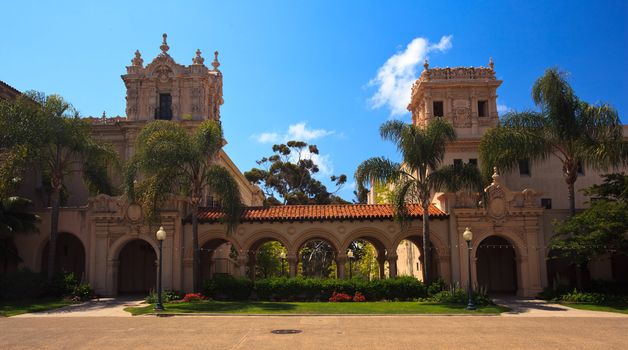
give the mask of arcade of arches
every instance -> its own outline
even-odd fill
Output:
[[[309,275],[342,278],[357,276],[365,278],[383,278],[400,275],[422,276],[422,256],[421,208],[416,205],[409,206],[411,224],[403,229],[394,221],[391,207],[387,205],[326,205],[320,206],[250,207],[245,209],[240,223],[234,232],[227,235],[218,211],[205,208],[198,213],[202,279],[211,278],[217,274],[229,274],[254,278],[282,274],[286,276]],[[488,207],[467,206],[457,201],[455,193],[438,197],[438,206],[430,206],[431,274],[449,283],[467,284],[467,247],[461,236],[465,228],[469,226],[474,233],[471,279],[473,283],[495,293],[514,293],[524,296],[535,296],[546,284],[547,272],[545,267],[543,208],[532,205],[523,196],[530,192],[511,192],[498,182],[498,176],[492,186],[499,186],[499,191],[487,187]],[[79,210],[61,211],[59,243],[55,253],[58,267],[81,276],[101,295],[115,295],[119,293],[145,293],[155,287],[157,268],[157,243],[154,234],[158,227],[143,225],[134,207],[123,198],[101,195],[90,199],[90,205]],[[187,292],[192,290],[192,272],[191,227],[185,200],[170,200],[161,213],[160,224],[168,233],[163,245],[163,288]],[[22,235],[15,240],[23,260],[22,265],[37,271],[45,267],[47,235],[43,234]],[[357,269],[347,252],[357,245],[364,246],[371,262],[362,270]],[[280,262],[270,266],[265,262],[268,245],[274,245],[276,254],[281,254]]]

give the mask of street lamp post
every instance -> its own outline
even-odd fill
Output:
[[[468,310],[476,310],[476,307],[473,302],[472,298],[471,265],[471,257],[472,249],[471,242],[473,238],[473,233],[467,226],[463,233],[463,237],[467,244],[468,250],[468,287],[467,285],[468,293],[468,304],[466,308]]]
[[[286,254],[283,250],[280,254],[281,264],[281,277],[285,276],[284,275],[284,266],[286,258]]]
[[[350,279],[352,279],[352,261],[354,257],[354,254],[352,250],[349,250],[347,254],[347,256],[349,260],[349,264],[350,266],[349,271]]]
[[[163,242],[166,238],[166,232],[162,226],[156,233],[156,238],[159,243],[159,260],[158,283],[158,300],[155,306],[155,311],[163,311],[164,307],[162,301],[162,267],[163,249],[162,251]]]

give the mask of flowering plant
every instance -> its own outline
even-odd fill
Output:
[[[195,302],[200,301],[208,299],[207,298],[199,293],[189,293],[185,295],[181,301],[184,302]]]
[[[341,293],[333,292],[332,296],[329,298],[329,302],[350,302],[354,299],[349,295],[344,293]]]
[[[365,296],[361,293],[358,291],[357,290],[353,298],[354,303],[355,302],[365,302],[366,300]]]

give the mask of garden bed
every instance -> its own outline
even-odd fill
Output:
[[[198,301],[194,302],[184,302],[166,303],[163,314],[247,314],[251,315],[260,314],[305,314],[309,315],[336,314],[367,314],[374,315],[399,314],[498,314],[509,310],[506,308],[494,305],[480,306],[477,310],[471,311],[465,309],[466,305],[454,305],[424,302],[349,302],[345,303],[327,302],[247,302]],[[139,307],[131,307],[123,309],[133,315],[155,314],[154,305]]]

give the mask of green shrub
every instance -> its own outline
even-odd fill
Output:
[[[180,300],[183,296],[183,294],[178,291],[172,290],[163,290],[162,293],[162,300],[165,304],[166,303],[173,301]],[[158,295],[156,291],[152,289],[147,297],[146,295],[145,302],[152,304],[156,303],[158,299]]]
[[[298,277],[294,278],[278,277],[256,280],[254,286],[255,295],[259,300],[282,301],[327,301],[335,293],[341,293],[354,296],[359,291],[368,301],[387,300],[411,300],[426,297],[426,290],[422,282],[413,277],[401,277],[390,279],[368,281],[359,279],[346,280],[342,279],[322,279]]]
[[[466,290],[458,287],[453,287],[448,290],[444,290],[437,293],[432,296],[428,299],[429,301],[447,304],[453,304],[466,305],[468,302],[468,294]],[[472,292],[472,299],[475,305],[481,306],[488,305],[492,303],[487,294],[480,290]]]
[[[77,285],[69,296],[74,300],[79,301],[91,299],[94,295],[94,291],[88,283],[79,283],[81,284]]]
[[[36,298],[45,296],[47,293],[47,287],[48,285],[45,277],[41,274],[33,272],[27,269],[25,269],[2,275],[0,275],[0,299],[13,299]]]
[[[60,297],[63,296],[71,296],[76,288],[80,283],[76,276],[72,273],[61,272],[54,275],[52,281],[48,284],[47,293],[50,296]]]
[[[599,304],[597,305],[604,304],[611,301],[611,299],[616,299],[611,296],[600,293],[584,292],[579,292],[574,289],[573,291],[565,294],[560,297],[560,301],[568,303],[576,303]]]
[[[438,278],[437,280],[431,283],[427,289],[427,292],[428,296],[432,296],[440,292],[448,289],[448,286],[442,278]]]
[[[203,295],[209,298],[219,300],[245,300],[249,299],[253,290],[253,283],[248,279],[241,277],[235,277],[226,275],[228,276],[217,276],[205,282],[203,288]]]

